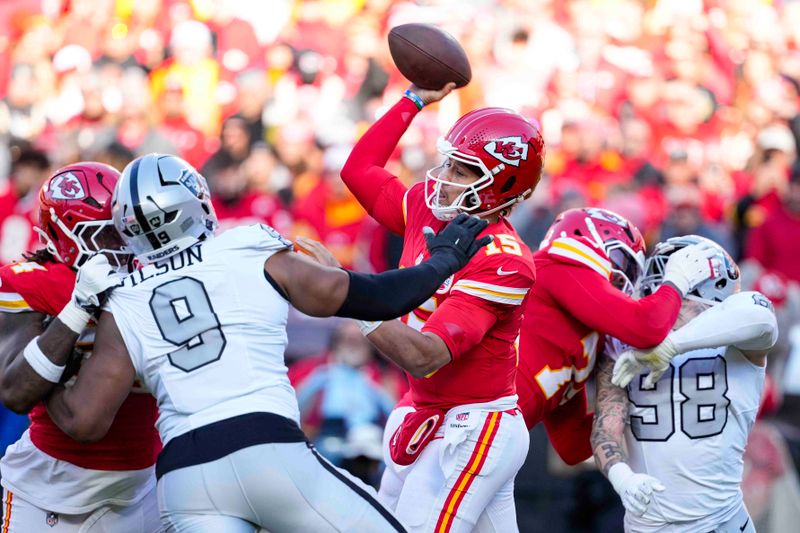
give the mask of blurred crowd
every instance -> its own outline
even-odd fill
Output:
[[[135,156],[154,151],[179,154],[207,176],[222,227],[264,221],[289,237],[308,236],[323,242],[345,266],[379,272],[397,263],[401,242],[369,219],[339,179],[339,172],[357,136],[400,96],[409,83],[394,69],[385,37],[391,27],[408,22],[429,22],[446,29],[464,45],[472,66],[473,82],[416,118],[388,167],[409,184],[438,162],[435,141],[461,113],[484,105],[513,108],[540,124],[547,146],[545,176],[532,198],[511,215],[526,243],[535,249],[556,213],[571,206],[598,205],[620,212],[639,226],[650,244],[673,235],[693,233],[712,238],[730,250],[743,267],[745,288],[755,286],[773,299],[782,321],[782,337],[770,362],[772,427],[789,442],[788,453],[800,460],[800,206],[800,1],[784,0],[2,0],[0,12],[0,265],[39,245],[34,230],[37,188],[53,169],[76,160],[100,160],[121,169]],[[360,351],[348,326],[296,316],[290,358],[325,353],[295,372],[298,394],[316,432],[344,461],[358,445],[375,456],[375,430],[405,383],[369,351],[345,357],[341,348]],[[324,439],[332,435],[341,440],[353,428],[362,428],[352,443]],[[354,412],[349,407],[369,396],[373,408]]]

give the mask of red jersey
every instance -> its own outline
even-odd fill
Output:
[[[61,431],[48,415],[44,403],[37,404],[30,413],[30,439],[38,449],[53,457],[86,469],[112,471],[140,470],[153,465],[161,448],[161,442],[155,427],[157,414],[156,400],[148,393],[131,393],[121,406],[106,436],[98,442],[87,444],[78,443]],[[37,263],[33,261],[3,266],[0,270],[0,312],[37,312],[52,316],[57,315],[70,299],[75,281],[75,272],[63,263],[57,262]],[[86,328],[76,344],[76,349],[85,352],[91,351],[94,334],[93,328]]]
[[[800,263],[797,252],[791,243],[796,243],[800,235],[800,216],[794,215],[783,206],[779,204],[766,217],[763,223],[753,228],[748,236],[744,256],[757,260],[765,269],[776,271],[795,281],[800,281]]]
[[[458,405],[487,402],[515,394],[517,355],[515,343],[518,336],[523,306],[536,274],[531,255],[507,220],[502,219],[488,226],[480,235],[493,235],[493,242],[475,255],[464,268],[446,281],[432,298],[404,318],[405,322],[418,330],[432,332],[443,340],[451,353],[452,361],[425,378],[409,377],[414,405],[421,408],[429,407],[448,408]],[[401,267],[414,266],[429,256],[422,231],[425,225],[437,232],[447,223],[438,220],[424,202],[424,184],[419,183],[407,190],[397,178],[382,168],[418,109],[408,99],[402,99],[368,130],[353,150],[342,172],[342,178],[371,216],[391,230],[404,236],[404,247],[400,262]]]
[[[560,237],[534,254],[538,280],[531,290],[520,333],[520,360],[517,379],[517,385],[522,411],[529,429],[542,420],[556,449],[567,462],[574,464],[591,456],[589,437],[592,417],[587,411],[585,385],[603,345],[603,335],[610,335],[636,348],[646,348],[659,344],[666,336],[677,318],[682,298],[670,285],[661,286],[653,295],[639,300],[632,299],[610,284],[611,263],[603,250],[582,237]]]

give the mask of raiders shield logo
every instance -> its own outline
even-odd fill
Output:
[[[512,166],[519,167],[521,161],[527,160],[528,154],[528,144],[524,142],[520,136],[511,136],[509,137],[503,137],[492,141],[484,145],[484,150],[491,155],[500,161]]]
[[[50,183],[50,190],[52,198],[63,200],[74,200],[86,198],[86,193],[80,180],[71,172],[66,172],[55,177]]]

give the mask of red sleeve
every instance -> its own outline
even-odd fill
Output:
[[[551,443],[561,459],[569,465],[576,465],[592,456],[591,443],[590,439],[593,420],[593,414],[588,412],[586,391],[584,387],[566,403],[553,410],[544,420],[544,425]]]
[[[497,319],[496,314],[479,300],[462,293],[457,292],[447,298],[444,302],[431,316],[422,328],[423,332],[432,332],[442,339],[447,346],[454,360],[470,350],[479,343],[495,323]]]
[[[405,221],[403,202],[406,188],[397,177],[386,171],[384,167],[396,146],[418,111],[414,104],[407,97],[402,99],[368,129],[355,146],[341,172],[342,180],[370,215],[381,224],[399,235],[404,235]]]
[[[65,265],[58,263],[47,263],[43,265],[31,262],[24,262],[3,266],[0,276],[2,283],[0,293],[4,294],[0,300],[12,300],[0,306],[0,310],[6,310],[5,306],[13,305],[15,299],[24,300],[31,310],[53,316],[57,315],[70,299],[75,281],[75,274]]]
[[[636,348],[648,348],[659,344],[668,334],[677,319],[681,304],[681,295],[671,286],[662,286],[654,294],[636,301],[614,287],[605,279],[587,267],[562,264],[557,267],[564,280],[548,284],[548,289],[555,300],[578,320],[587,326],[601,333],[610,335]]]

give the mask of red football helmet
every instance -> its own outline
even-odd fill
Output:
[[[68,265],[78,267],[89,257],[98,252],[104,252],[112,265],[118,268],[127,267],[131,255],[121,251],[123,243],[113,224],[111,210],[112,194],[121,174],[113,167],[97,162],[80,162],[60,168],[42,186],[39,196],[40,207],[38,232],[41,240],[55,257]]]
[[[646,247],[643,237],[637,227],[625,218],[609,210],[600,208],[578,208],[567,210],[559,214],[550,227],[540,247],[544,248],[555,238],[570,236],[583,236],[605,251],[612,264],[612,280],[613,285],[631,296],[644,271]]]
[[[480,177],[471,184],[457,183],[440,178],[444,164],[428,171],[426,177],[426,203],[439,220],[450,220],[461,212],[482,216],[497,212],[525,199],[530,195],[540,180],[544,155],[544,141],[538,129],[524,117],[510,110],[501,108],[483,108],[466,113],[452,127],[448,133],[437,141],[437,150],[447,158],[466,164],[477,170]],[[442,184],[464,189],[450,205],[440,204]]]

